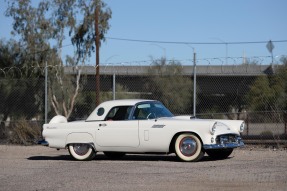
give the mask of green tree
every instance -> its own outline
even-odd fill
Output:
[[[80,89],[79,85],[80,77],[80,67],[77,68],[76,77],[69,77],[65,76],[63,70],[64,62],[62,59],[62,52],[63,42],[67,37],[66,33],[70,38],[72,43],[76,48],[74,55],[66,57],[65,65],[75,66],[80,64],[84,65],[86,60],[95,49],[95,39],[97,36],[104,40],[104,36],[110,27],[108,22],[112,13],[105,3],[100,0],[43,0],[33,4],[30,0],[12,0],[8,1],[8,8],[6,12],[6,16],[12,17],[14,21],[12,34],[18,36],[21,43],[21,47],[26,50],[25,64],[30,66],[34,65],[43,67],[46,61],[50,65],[54,65],[53,70],[48,73],[53,74],[57,75],[51,78],[50,83],[60,88],[50,88],[50,99],[55,113],[64,115],[68,117],[70,116]],[[95,11],[97,7],[99,11],[99,24],[98,22],[99,33],[96,35],[95,26]]]
[[[287,85],[287,79],[286,77],[287,73],[287,69],[286,60],[284,64],[277,69],[273,75],[265,76],[260,76],[255,80],[250,89],[246,97],[247,99],[248,104],[248,108],[253,111],[277,111],[286,109],[286,98],[287,93],[286,89]]]
[[[7,1],[8,5],[6,12],[6,16],[12,17],[13,21],[13,30],[11,34],[19,39],[18,43],[20,47],[24,53],[21,59],[23,64],[23,65],[34,66],[43,66],[44,61],[48,61],[47,57],[49,53],[50,46],[49,41],[53,36],[53,29],[51,25],[51,20],[48,18],[46,16],[48,12],[50,4],[49,1],[45,2],[45,1],[40,2],[37,8],[33,6],[30,0],[10,0],[12,1]]]
[[[248,104],[250,109],[257,111],[266,111],[270,110],[270,100],[272,96],[272,89],[270,86],[269,80],[267,76],[261,76],[257,78],[253,84],[250,89],[250,91],[247,96]]]
[[[173,113],[178,114],[190,114],[191,112],[193,96],[193,82],[190,77],[183,76],[183,70],[180,62],[173,61],[167,62],[166,58],[162,58],[158,60],[154,60],[151,67],[149,71],[149,76],[150,76],[149,80],[145,86],[146,90],[153,93],[146,98],[159,100],[170,109]]]
[[[95,40],[96,36],[95,29],[95,12],[97,5],[100,9],[99,16],[99,35],[101,40],[105,40],[104,34],[109,30],[109,19],[111,18],[112,12],[103,1],[99,0],[45,0],[39,1],[37,5],[29,0],[8,0],[8,8],[6,11],[6,16],[14,18],[12,35],[18,36],[23,48],[29,53],[30,57],[27,61],[31,64],[31,61],[37,59],[38,62],[48,60],[44,58],[48,53],[40,54],[41,51],[49,50],[52,44],[56,44],[58,46],[54,46],[60,55],[64,39],[67,38],[66,33],[67,31],[72,43],[76,46],[77,59],[81,58],[85,60],[88,53],[89,57],[95,49]],[[43,59],[39,59],[42,55]]]
[[[282,105],[285,111],[286,109],[287,111],[287,56],[285,56],[281,58],[282,65],[279,67],[278,72],[278,77],[282,82],[281,81],[284,91],[284,93],[283,91],[281,97],[282,101]]]
[[[12,40],[5,42],[2,40],[0,40],[0,67],[1,71],[0,78],[0,121],[6,121],[9,117],[13,120],[20,117],[25,117],[26,119],[30,119],[36,115],[41,109],[41,99],[39,99],[42,93],[41,88],[41,81],[34,78],[27,79],[31,77],[33,72],[25,73],[25,70],[23,68],[24,64],[22,58],[23,52],[21,52],[25,50],[19,49],[18,43]]]

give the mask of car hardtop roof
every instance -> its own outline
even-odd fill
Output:
[[[86,120],[87,121],[99,121],[104,120],[105,117],[110,110],[112,108],[118,106],[133,106],[139,103],[146,102],[157,102],[156,100],[138,99],[120,99],[118,100],[114,100],[106,101],[102,103],[98,106],[97,107],[89,116]],[[104,113],[103,113],[100,115],[97,114],[97,112],[102,108],[104,108]]]
[[[136,105],[137,103],[144,102],[153,102],[157,100],[140,99],[120,99],[118,100],[112,100],[103,102],[101,105],[103,104],[104,105],[110,105],[114,106],[119,105]]]

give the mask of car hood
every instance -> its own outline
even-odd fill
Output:
[[[183,116],[175,116],[170,118],[171,120],[175,120],[190,121],[201,121],[201,122],[205,121],[206,122],[211,122],[213,123],[219,120],[215,119],[202,119],[196,118],[192,116],[189,116],[185,115]]]
[[[164,118],[160,118],[159,117],[158,122],[170,121],[170,122],[172,121],[176,123],[180,122],[181,123],[185,124],[189,124],[191,123],[196,124],[197,127],[209,127],[209,128],[215,124],[216,124],[218,130],[221,129],[232,129],[236,132],[243,132],[240,129],[241,124],[245,124],[243,120],[233,120],[215,119],[204,119],[194,118],[190,116],[173,116],[175,117]]]

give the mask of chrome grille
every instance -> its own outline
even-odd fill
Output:
[[[238,135],[230,134],[225,134],[227,135],[223,135],[217,136],[216,141],[217,144],[221,144],[234,143],[238,143],[241,139]]]

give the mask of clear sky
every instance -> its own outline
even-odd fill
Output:
[[[226,56],[234,58],[227,59],[229,64],[242,63],[235,57],[262,57],[261,61],[267,64],[271,62],[271,58],[262,58],[270,55],[266,47],[266,43],[236,44],[231,44],[231,42],[250,42],[287,40],[287,0],[177,0],[105,0],[113,13],[110,23],[111,27],[106,36],[108,39],[102,44],[100,57],[101,63],[114,63],[131,62],[131,64],[139,64],[134,61],[148,61],[152,58],[156,59],[165,56],[169,59],[182,60],[183,64],[190,64],[193,54],[193,46],[197,54],[197,58],[201,60],[199,64],[207,64],[211,59],[203,60],[207,58],[221,58],[211,61],[218,64],[225,63]],[[12,20],[4,16],[4,12],[7,6],[4,0],[0,0],[0,15],[1,23],[0,38],[11,38],[10,32],[11,30]],[[287,42],[274,42],[274,47],[273,54],[276,60],[282,55],[287,55]],[[116,40],[110,38],[118,38],[151,41],[177,42],[198,43],[224,43],[222,44],[178,44],[154,42],[137,42]],[[73,46],[68,46],[63,49],[63,53],[69,53],[73,52]],[[94,65],[95,61],[94,56],[86,63]],[[71,44],[68,40],[65,44]]]

